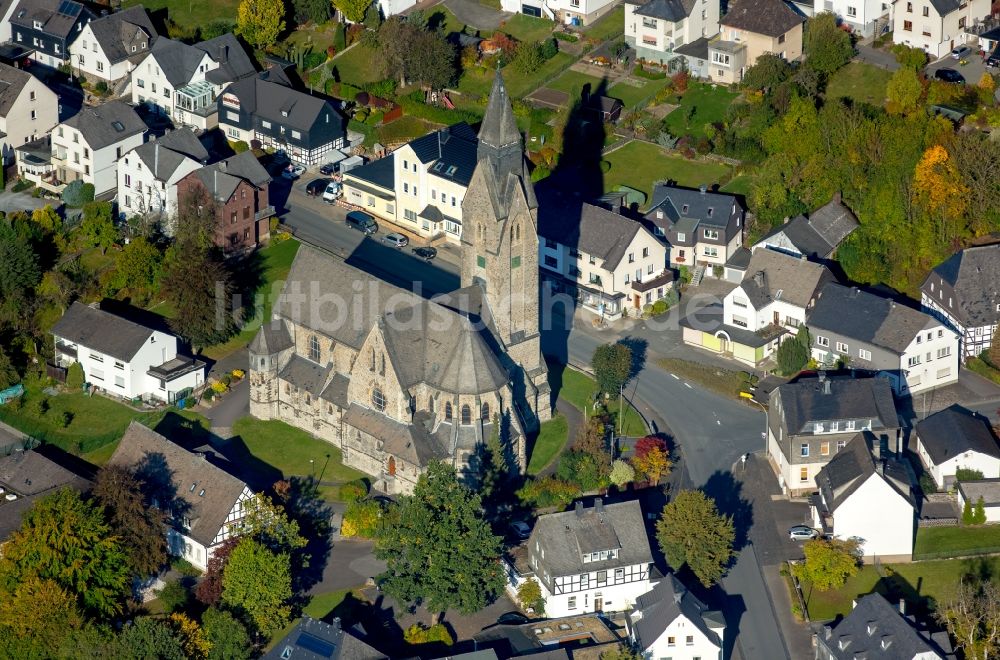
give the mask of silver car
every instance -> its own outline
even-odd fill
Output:
[[[791,540],[800,541],[816,539],[819,535],[816,530],[804,525],[797,525],[789,528],[789,536]]]
[[[408,244],[408,238],[400,233],[390,233],[383,237],[382,240],[385,244],[398,248],[402,248]]]

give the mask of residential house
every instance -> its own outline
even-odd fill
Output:
[[[291,631],[276,643],[272,645],[271,650],[263,655],[262,660],[315,660],[322,658],[329,660],[389,660],[386,656],[356,636],[353,631],[343,628],[339,617],[334,617],[331,623],[326,623],[304,615]]]
[[[669,264],[676,268],[712,268],[723,265],[732,254],[743,245],[744,222],[746,210],[735,195],[708,191],[707,185],[695,190],[659,183],[654,186],[652,205],[644,217],[656,235],[669,245]]]
[[[217,215],[215,243],[229,254],[252,250],[269,237],[270,220],[275,214],[275,209],[269,202],[269,185],[272,178],[251,152],[247,151],[193,171],[177,181],[178,204],[185,204],[185,195],[191,195],[193,199],[201,199],[207,195],[215,202]]]
[[[478,136],[468,124],[462,122],[418,138],[398,148],[388,158],[392,163],[396,216],[389,220],[424,237],[444,236],[451,243],[460,244],[462,228],[462,204],[477,162]]]
[[[147,127],[132,107],[122,101],[113,100],[96,107],[84,107],[80,112],[58,125],[51,135],[51,156],[47,166],[43,164],[41,168],[45,173],[38,182],[44,188],[59,192],[70,182],[80,180],[94,185],[96,197],[113,195],[118,185],[117,167],[119,159],[126,153],[142,144]]]
[[[201,142],[190,128],[180,128],[168,132],[159,138],[152,137],[149,141],[125,154],[118,162],[118,198],[119,211],[127,217],[138,215],[158,219],[162,229],[168,236],[174,235],[175,227],[173,221],[178,209],[177,183],[188,174],[204,166],[209,161],[209,154]]]
[[[574,26],[589,25],[613,9],[617,4],[617,0],[501,0],[501,9],[506,12],[517,13],[549,19],[561,24]]]
[[[630,310],[639,310],[665,297],[674,286],[674,274],[666,268],[666,248],[639,222],[599,206],[583,203],[578,215],[570,210],[573,206],[543,205],[539,215],[539,262],[543,278],[552,284],[553,290],[569,293],[585,308],[615,321]]]
[[[851,367],[875,372],[889,379],[897,395],[913,394],[958,382],[959,336],[939,320],[928,314],[865,291],[831,282],[823,287],[808,317],[807,324],[810,332],[812,357],[826,368],[845,363]]]
[[[276,77],[267,73],[242,79],[227,86],[217,101],[219,125],[229,140],[258,144],[263,148],[284,151],[292,161],[309,166],[325,163],[333,152],[344,147],[346,135],[344,117],[325,99],[299,91],[277,81]]]
[[[0,501],[0,548],[15,530],[20,529],[24,515],[30,510],[38,500],[62,488],[68,488],[80,492],[90,491],[92,475],[77,469],[70,469],[70,463],[57,451],[50,447],[40,446],[34,449],[16,448],[7,448],[10,452],[0,458],[0,494],[4,495]]]
[[[836,193],[832,200],[807,216],[799,215],[768,233],[751,247],[751,251],[767,248],[826,264],[830,263],[838,247],[860,224],[853,212],[841,201],[840,193]]]
[[[239,42],[231,33],[192,45],[163,37],[154,42],[149,53],[132,71],[131,96],[133,105],[143,105],[171,118],[175,126],[186,126],[203,130],[215,128],[218,124],[218,98],[226,86],[233,82],[256,75],[256,67]]]
[[[782,0],[736,0],[721,20],[719,36],[708,43],[709,67],[709,77],[714,81],[726,84],[740,83],[747,69],[755,64],[758,58],[765,53],[775,54],[789,61],[798,60],[802,55],[803,24],[806,18]]]
[[[703,75],[707,60],[707,41],[719,32],[720,3],[713,0],[625,0],[624,30],[626,42],[636,50],[637,58],[678,69],[684,68],[698,75]]]
[[[19,5],[19,0],[0,0],[0,44],[7,44],[12,41],[12,26],[11,21],[15,11]],[[22,51],[23,46],[19,47],[14,47],[14,51]]]
[[[893,28],[893,41],[897,44],[903,44],[925,50],[932,60],[947,55],[957,46],[962,45],[975,37],[966,30],[981,23],[991,14],[991,4],[989,0],[893,0],[890,11]]]
[[[641,508],[638,501],[605,504],[598,498],[592,507],[586,508],[579,501],[573,510],[542,515],[537,520],[528,541],[528,562],[533,576],[540,584],[547,615],[555,618],[591,612],[625,611],[634,607],[638,598],[652,589],[657,581]]]
[[[869,432],[860,432],[846,442],[846,446],[825,464],[816,475],[818,494],[811,499],[812,524],[834,538],[858,540],[861,557],[878,557],[887,561],[893,559],[908,561],[912,555],[916,524],[915,498],[907,466],[903,465],[901,456],[892,454],[880,439]]]
[[[880,593],[872,593],[856,599],[852,611],[834,626],[828,625],[823,626],[822,632],[814,636],[816,660],[856,660],[860,658],[894,658],[910,660],[953,660],[952,648],[947,632],[931,632],[912,617],[905,614],[905,600],[900,600],[898,609],[891,604]]]
[[[769,401],[767,440],[768,455],[783,491],[798,495],[816,490],[816,474],[860,431],[870,431],[890,451],[899,453],[901,439],[900,426],[889,382],[882,378],[828,378],[822,370],[816,378],[805,378],[779,386],[770,394]]]
[[[394,15],[399,14],[416,4],[416,0],[378,0],[378,5],[381,11],[382,16],[387,18]]]
[[[878,36],[881,30],[890,24],[890,12],[891,0],[814,0],[810,3],[814,16],[827,11],[833,13],[842,27],[849,28],[851,32],[863,38]]]
[[[74,302],[50,331],[54,339],[55,361],[58,366],[68,367],[76,361],[82,366],[86,382],[111,394],[127,399],[138,399],[173,403],[204,384],[205,362],[178,354],[176,337],[163,331],[148,327],[95,307]]]
[[[915,451],[939,488],[948,489],[954,486],[958,469],[977,470],[986,478],[1000,478],[1000,447],[987,419],[956,404],[918,421],[915,429],[916,441]]]
[[[496,657],[505,658],[528,656],[535,660],[600,660],[600,655],[620,647],[626,641],[602,613],[591,613],[554,619],[534,621],[519,625],[503,624],[488,626],[473,637],[476,648],[483,650],[494,650]]]
[[[39,64],[55,69],[69,61],[69,45],[81,34],[85,25],[94,18],[92,12],[83,4],[74,0],[21,0],[10,19],[12,41],[17,44],[32,49],[30,57]]]
[[[136,65],[147,56],[158,36],[157,31],[142,5],[136,5],[98,17],[88,23],[70,45],[71,65],[77,74],[83,74],[92,81],[105,83],[111,88],[125,79]]]
[[[987,523],[1000,523],[1000,478],[991,478],[989,479],[963,481],[956,484],[957,503],[960,510],[964,510],[967,501],[973,510],[978,506],[981,500]]]
[[[58,122],[58,113],[59,103],[58,96],[37,78],[26,71],[0,63],[0,143],[2,151],[2,164],[6,166],[14,162],[16,147],[39,139],[47,135]]]
[[[722,612],[709,610],[707,606],[684,586],[673,574],[669,574],[657,584],[652,591],[639,597],[633,610],[625,621],[629,637],[643,658],[671,658],[675,660],[722,660],[726,624]]]
[[[961,250],[933,269],[921,285],[921,303],[923,308],[946,323],[959,334],[963,361],[971,357],[976,357],[989,348],[994,334],[1000,326],[1000,243],[988,246],[972,247]]]
[[[396,207],[395,164],[394,155],[391,154],[359,167],[352,169],[343,175],[342,182],[343,200],[378,218],[395,223],[397,218]]]
[[[138,422],[132,421],[107,464],[133,469],[143,484],[145,498],[149,506],[160,509],[168,515],[167,547],[170,554],[183,558],[204,572],[217,547],[233,535],[244,516],[244,505],[254,495],[246,483],[215,463],[215,458],[202,453],[191,452]]]
[[[744,278],[738,287],[726,294],[720,307],[698,311],[681,321],[684,343],[728,356],[755,367],[773,354],[780,342],[804,325],[822,287],[834,279],[829,270],[822,265],[772,250],[758,250],[751,255]]]

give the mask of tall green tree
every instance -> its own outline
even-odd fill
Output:
[[[130,569],[134,575],[145,577],[157,574],[167,560],[165,515],[162,511],[145,503],[140,482],[129,468],[119,465],[104,465],[96,475],[93,494],[99,503],[104,507],[112,527],[121,538],[128,555]]]
[[[459,482],[453,467],[436,462],[429,465],[411,495],[401,498],[397,508],[389,514],[390,522],[381,527],[376,538],[375,556],[387,562],[387,570],[379,578],[382,588],[397,599],[409,603],[421,598],[433,612],[454,608],[466,614],[478,611],[494,600],[504,587],[505,579],[499,560],[501,553],[501,538],[493,534],[488,523],[482,518],[481,498]]]
[[[330,18],[331,12],[331,4],[330,0],[292,0],[292,5],[296,22],[303,23],[307,21],[311,21],[317,24],[325,23]]]
[[[633,356],[630,347],[621,343],[598,345],[593,355],[591,365],[601,392],[615,398],[619,396],[620,390],[630,378],[633,361]]]
[[[157,279],[159,275],[162,258],[160,251],[144,237],[140,236],[131,240],[116,256],[114,274],[111,284],[115,291],[127,290],[141,301],[148,301],[154,292]]]
[[[347,20],[352,23],[358,23],[364,20],[366,11],[372,3],[372,0],[332,0],[333,7],[344,15]]]
[[[0,627],[13,635],[23,638],[31,638],[44,652],[48,657],[59,657],[60,650],[64,648],[64,642],[73,632],[81,629],[87,623],[78,605],[76,597],[53,580],[32,575],[13,585],[13,591],[3,593],[0,599]]]
[[[205,637],[211,646],[208,655],[208,660],[247,660],[252,657],[253,647],[245,626],[228,612],[212,607],[205,611],[202,617],[202,629]]]
[[[908,67],[900,67],[892,76],[886,86],[886,93],[888,102],[887,109],[891,112],[902,114],[911,113],[918,109],[920,100],[923,93],[923,89],[916,70]]]
[[[0,220],[0,298],[11,298],[14,294],[21,295],[27,291],[31,291],[41,280],[41,270],[38,263],[38,259],[30,244],[21,240],[17,233],[8,221]]]
[[[785,59],[774,53],[765,53],[758,57],[754,65],[747,69],[741,82],[741,86],[751,90],[762,91],[773,88],[790,78],[793,72],[791,64]]]
[[[245,616],[260,635],[269,636],[283,628],[289,622],[291,612],[290,601],[292,594],[289,554],[272,552],[264,545],[250,538],[244,538],[233,549],[225,566],[223,577],[222,604]]]
[[[83,500],[77,492],[66,487],[37,501],[25,515],[20,528],[11,535],[0,559],[0,590],[11,594],[20,583],[31,578],[51,581],[74,596],[85,613],[109,618],[121,613],[131,585],[128,557],[120,538],[105,520],[102,512],[96,504]]]
[[[965,658],[972,660],[987,660],[1000,656],[1000,586],[994,580],[984,581],[965,579],[957,586],[954,597],[940,605],[937,612],[938,618],[947,628],[958,648],[962,650]]]
[[[114,225],[112,214],[112,207],[110,202],[91,202],[84,205],[83,210],[83,218],[79,228],[91,246],[100,247],[103,253],[115,243],[118,233]]]
[[[119,636],[119,644],[121,657],[151,660],[187,660],[183,648],[183,641],[170,624],[164,619],[143,616],[135,619],[123,628]]]
[[[20,381],[20,376],[17,371],[4,348],[0,345],[0,389],[5,389],[14,385]]]
[[[722,579],[733,553],[735,534],[732,518],[719,514],[715,502],[701,491],[687,490],[678,493],[664,508],[656,526],[656,538],[670,566],[676,570],[686,564],[705,586],[710,586]]]
[[[859,546],[856,540],[824,539],[813,539],[805,543],[803,549],[805,560],[800,564],[796,565],[795,570],[798,578],[807,581],[819,591],[825,591],[843,586],[849,577],[856,575],[859,569]]]
[[[809,350],[800,342],[794,338],[790,338],[781,342],[777,351],[776,355],[779,371],[786,376],[794,375],[804,368],[809,358]]]
[[[829,75],[846,65],[854,55],[854,49],[851,40],[850,35],[839,27],[836,16],[829,12],[823,12],[811,18],[806,22],[803,43],[803,49],[806,55],[806,65],[822,74]]]
[[[411,82],[417,82],[436,89],[442,88],[451,82],[457,74],[457,60],[455,48],[439,33],[430,31],[398,16],[392,16],[379,27],[376,38],[384,75],[399,80],[401,87]]]
[[[286,11],[284,0],[242,0],[239,6],[235,33],[242,37],[256,49],[263,50],[274,45],[285,26],[284,18]]]
[[[258,493],[244,502],[244,517],[240,522],[236,530],[237,534],[253,538],[271,550],[278,553],[287,552],[289,553],[306,545],[307,541],[300,535],[298,522],[289,517],[284,507],[278,504],[262,493]]]

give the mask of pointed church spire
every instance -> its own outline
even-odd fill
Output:
[[[520,148],[521,135],[518,130],[513,110],[504,83],[499,67],[496,72],[494,81],[479,134],[480,146],[479,155],[480,159],[484,156],[483,147],[490,147],[495,150],[516,145]]]

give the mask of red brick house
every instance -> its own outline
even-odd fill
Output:
[[[228,253],[246,252],[254,249],[269,236],[269,220],[276,212],[269,202],[268,190],[271,177],[251,152],[243,152],[214,164],[206,166],[192,172],[178,182],[178,197],[183,198],[188,195],[206,194],[211,196],[217,204],[216,245]]]

